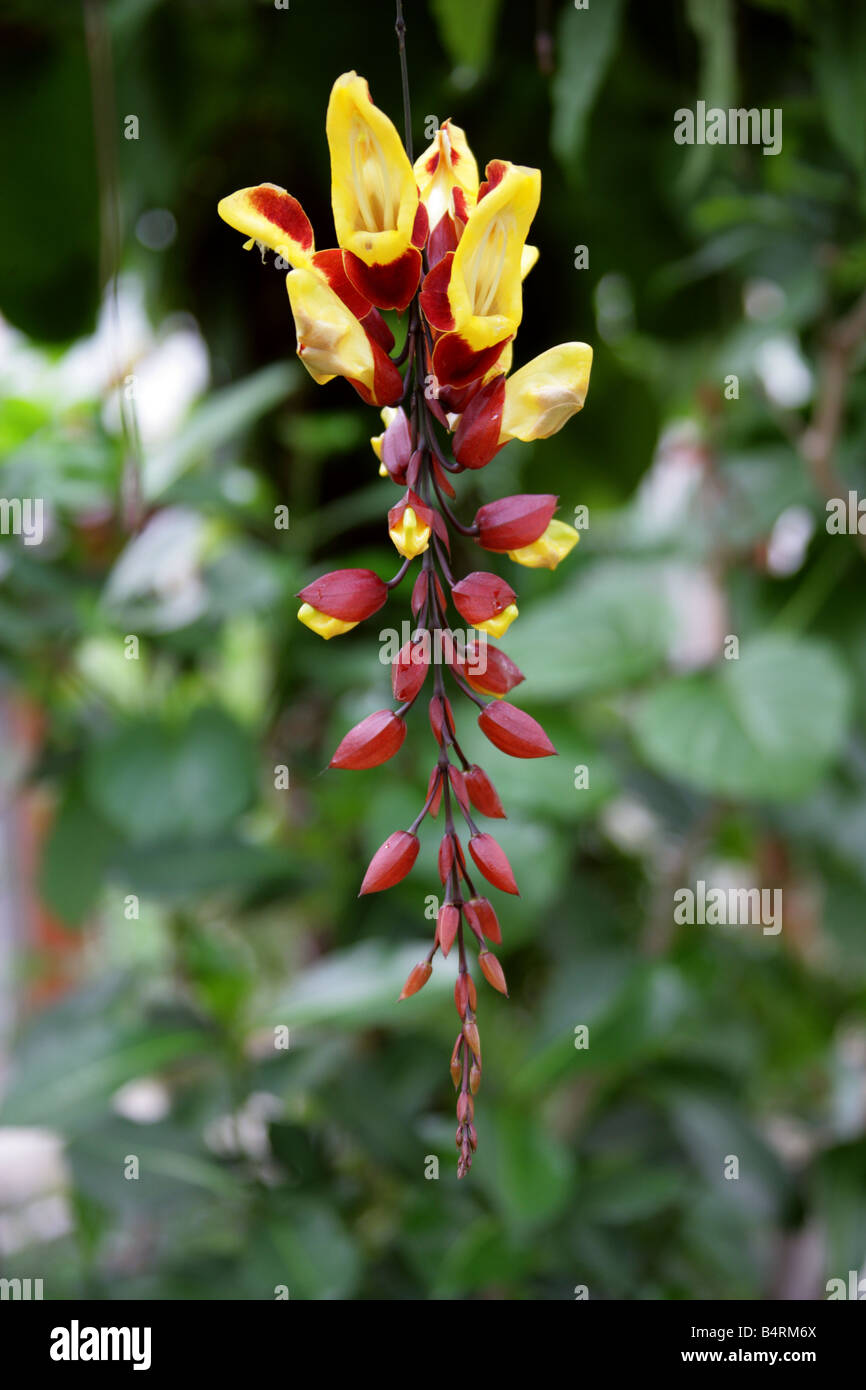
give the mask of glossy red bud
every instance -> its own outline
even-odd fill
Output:
[[[380,710],[368,716],[347,733],[336,750],[330,762],[329,767],[350,770],[362,770],[374,767],[388,760],[398,751],[406,736],[406,723],[391,710]]]
[[[425,801],[429,798],[436,782],[436,790],[429,808],[429,814],[434,818],[438,815],[442,794],[442,780],[439,774],[440,769],[435,765],[430,774]]]
[[[345,569],[329,573],[311,582],[296,596],[319,611],[345,622],[359,622],[369,617],[380,609],[387,599],[388,591],[386,584],[378,575],[367,569]]]
[[[452,735],[455,727],[453,713],[447,697],[433,696],[429,705],[429,715],[431,730],[440,746],[443,742],[443,731],[447,722],[448,729]]]
[[[423,684],[427,674],[429,663],[429,655],[427,644],[420,641],[406,643],[392,662],[391,675],[393,695],[400,704],[415,699]]]
[[[446,834],[441,840],[438,855],[438,870],[440,878],[444,885],[447,881],[454,863],[455,851],[454,840],[450,834]]]
[[[455,938],[459,926],[460,918],[459,909],[450,903],[442,906],[437,916],[437,939],[443,956],[447,957]]]
[[[407,831],[398,831],[389,836],[376,852],[370,862],[362,883],[359,896],[388,889],[402,880],[411,870],[419,853],[420,842],[417,836]]]
[[[449,776],[452,788],[459,805],[464,814],[468,816],[470,812],[470,801],[464,775],[459,769],[453,766],[449,766]]]
[[[430,962],[425,960],[417,964],[410,973],[398,998],[398,1002],[418,992],[428,981],[432,973],[432,966]]]
[[[479,469],[488,464],[501,447],[499,443],[505,399],[505,376],[500,374],[477,391],[462,414],[453,438],[453,450],[455,459],[466,468]]]
[[[485,833],[470,836],[469,847],[472,857],[482,874],[495,886],[506,892],[513,894],[519,893],[509,861],[503,849],[493,837]]]
[[[506,814],[495,788],[487,775],[477,764],[473,764],[465,774],[464,779],[465,787],[472,804],[480,813],[491,818],[506,818]]]
[[[524,494],[505,497],[483,505],[476,514],[475,523],[479,529],[477,540],[482,547],[493,552],[507,552],[533,544],[544,533],[555,512],[558,500],[557,496],[545,494]]]
[[[478,938],[485,937],[496,944],[500,943],[502,939],[501,930],[495,910],[489,900],[483,897],[474,897],[466,902],[463,907],[464,914],[470,927]]]
[[[498,959],[490,951],[482,950],[478,956],[479,965],[486,979],[494,988],[507,997],[508,991],[504,972]]]
[[[473,640],[466,645],[461,673],[472,687],[480,693],[498,696],[504,695],[525,679],[522,672],[500,647],[489,641],[482,643]]]
[[[411,609],[413,617],[417,619],[426,600],[428,591],[428,572],[422,569],[418,574],[414,583],[411,598]]]
[[[494,700],[483,709],[478,719],[479,726],[494,746],[513,757],[531,758],[555,755],[556,750],[542,727],[532,716],[503,700]]]
[[[452,589],[452,600],[459,613],[470,624],[490,620],[516,601],[515,591],[500,576],[487,572],[477,571],[469,574]]]

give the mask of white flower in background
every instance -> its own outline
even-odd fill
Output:
[[[121,391],[129,392],[135,409],[140,437],[145,446],[161,443],[173,435],[195,401],[206,389],[210,377],[208,353],[198,328],[191,319],[185,317],[135,361],[124,374],[124,381],[107,399],[103,412],[103,423],[110,432],[119,434],[121,427]]]
[[[121,1087],[112,1098],[112,1108],[123,1117],[137,1124],[156,1124],[166,1118],[170,1111],[170,1093],[168,1087],[156,1078],[144,1077],[134,1079]]]
[[[136,276],[126,275],[119,278],[116,293],[105,293],[94,333],[77,341],[57,360],[31,345],[28,339],[0,318],[0,386],[4,395],[21,395],[66,409],[80,402],[104,398],[103,423],[111,433],[120,433],[122,392],[135,409],[140,436],[146,445],[162,442],[173,434],[196,399],[206,390],[210,379],[209,354],[194,319],[188,314],[170,317],[155,331],[146,312],[144,285]]]
[[[757,278],[746,281],[743,294],[744,310],[747,317],[756,321],[768,321],[779,317],[784,311],[787,299],[784,288],[776,282],[765,278]]]
[[[175,507],[165,509],[154,515],[124,549],[109,577],[105,592],[105,604],[112,609],[121,609],[125,615],[151,631],[171,631],[195,621],[206,610],[207,590],[200,573],[207,532],[207,522],[191,509]]]
[[[72,1227],[66,1194],[69,1184],[69,1177],[64,1159],[62,1137],[50,1129],[8,1126],[0,1128],[0,1255],[7,1255],[42,1241],[54,1240],[68,1233]]]
[[[795,573],[802,567],[808,546],[815,528],[814,516],[803,505],[793,505],[784,510],[776,520],[768,542],[766,564],[770,574],[785,577]]]
[[[693,500],[702,486],[706,464],[706,457],[698,427],[692,420],[680,420],[672,423],[664,429],[660,437],[652,465],[639,484],[632,509],[634,521],[633,532],[636,540],[657,543],[660,539],[675,537],[688,522]]]
[[[801,353],[797,340],[791,334],[779,334],[765,339],[759,346],[756,356],[756,369],[767,397],[777,406],[788,409],[795,409],[807,403],[811,398],[813,390],[813,377],[811,369]]]
[[[702,668],[715,662],[721,654],[727,630],[727,605],[725,596],[714,573],[709,568],[683,563],[671,563],[664,568],[663,581],[667,598],[675,618],[667,655],[674,669],[683,672]]]

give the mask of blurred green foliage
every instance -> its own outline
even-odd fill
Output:
[[[265,179],[290,187],[311,214],[321,246],[332,239],[324,113],[333,78],[355,67],[399,124],[399,80],[390,3],[138,0],[46,7],[8,0],[0,26],[0,97],[10,189],[0,216],[2,495],[46,498],[47,538],[38,548],[0,541],[0,691],[38,714],[43,734],[25,778],[57,807],[37,870],[40,899],[82,943],[70,992],[20,1018],[0,1123],[55,1128],[63,1137],[70,1220],[60,1233],[7,1248],[3,1273],[44,1276],[47,1297],[271,1298],[457,1298],[643,1298],[821,1296],[826,1279],[862,1266],[866,1244],[866,950],[862,930],[866,867],[866,573],[858,538],[825,533],[826,482],[863,489],[866,433],[862,340],[843,365],[843,410],[824,471],[809,444],[836,361],[832,331],[866,287],[866,11],[842,0],[689,0],[671,5],[407,2],[416,152],[429,114],[463,125],[478,156],[539,165],[544,187],[516,362],[567,338],[590,340],[597,354],[585,413],[542,446],[511,445],[487,471],[460,479],[460,511],[511,490],[558,491],[562,516],[590,508],[580,547],[556,575],[520,570],[521,616],[504,645],[528,676],[517,701],[543,719],[561,755],[527,771],[489,748],[462,709],[467,751],[487,767],[510,813],[500,835],[523,890],[502,913],[510,999],[481,999],[485,1060],[476,1166],[457,1187],[447,1059],[455,1027],[447,967],[409,1004],[394,1000],[431,927],[427,895],[437,891],[432,827],[412,878],[381,898],[355,898],[366,857],[422,803],[431,753],[420,715],[395,762],[368,774],[320,775],[345,727],[388,700],[371,625],[326,648],[295,622],[294,592],[334,563],[393,568],[382,523],[389,496],[367,445],[379,422],[340,381],[319,392],[293,362],[291,321],[282,280],[215,217],[220,196]],[[784,930],[674,926],[672,892],[733,865],[743,881],[784,888]],[[784,110],[784,148],[675,145],[672,113],[697,101]],[[120,211],[122,347],[106,364],[113,300],[99,308],[115,193]],[[138,443],[119,428],[128,374],[142,382]],[[34,950],[21,956],[21,990],[50,965]],[[382,611],[382,628],[407,616],[405,584]],[[19,757],[6,756],[7,791],[22,774]],[[737,661],[722,657],[727,634],[742,643]],[[739,1181],[724,1179],[727,1155],[739,1157]]]

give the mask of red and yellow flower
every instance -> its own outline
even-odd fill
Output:
[[[386,530],[403,563],[387,582],[369,569],[341,569],[313,580],[300,591],[299,620],[324,639],[349,632],[377,612],[416,561],[410,608],[417,627],[390,661],[394,707],[376,710],[347,732],[332,757],[330,767],[358,772],[395,757],[404,745],[407,715],[425,689],[435,754],[423,806],[410,826],[393,831],[373,856],[361,885],[361,894],[383,891],[401,882],[417,861],[421,822],[445,813],[437,863],[445,892],[429,953],[411,971],[400,997],[406,999],[425,987],[437,953],[459,957],[454,999],[460,1022],[449,1065],[457,1097],[458,1176],[468,1172],[475,1149],[474,1098],[481,1080],[481,1045],[467,949],[476,946],[479,972],[495,991],[508,993],[502,965],[486,944],[502,942],[501,928],[491,902],[475,891],[475,871],[505,894],[519,891],[503,847],[476,824],[476,817],[503,818],[506,811],[487,773],[464,756],[445,680],[477,706],[479,728],[498,750],[517,758],[551,757],[556,751],[539,722],[505,698],[525,675],[488,637],[501,638],[518,615],[516,592],[500,575],[481,569],[457,578],[451,572],[451,537],[455,531],[490,556],[502,555],[527,568],[556,568],[578,541],[577,531],[555,515],[558,499],[551,493],[520,493],[485,502],[467,526],[451,510],[457,474],[485,467],[512,439],[531,443],[555,434],[584,406],[593,352],[584,342],[560,343],[512,372],[513,344],[523,316],[523,281],[539,253],[526,241],[540,198],[540,171],[496,159],[487,164],[483,183],[463,129],[446,119],[414,166],[392,121],[373,104],[366,81],[351,71],[336,79],[325,120],[331,159],[331,196],[337,246],[316,251],[312,224],[293,195],[272,183],[241,189],[220,202],[219,215],[247,240],[283,257],[300,361],[319,385],[341,376],[381,412],[383,430],[370,439],[382,476],[402,489],[387,515]],[[407,312],[406,338],[400,353],[382,312]],[[448,626],[448,604],[476,633],[465,648]],[[467,835],[457,835],[456,816],[466,822]]]

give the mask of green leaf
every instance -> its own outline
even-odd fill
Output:
[[[114,836],[108,826],[92,809],[76,789],[72,789],[63,800],[53,824],[46,844],[40,869],[40,892],[47,906],[67,924],[77,926],[94,910],[99,896]]]
[[[840,148],[854,164],[862,179],[866,173],[866,10],[858,0],[843,0],[842,4],[821,7],[816,15],[817,40],[813,48],[813,62],[819,96],[828,128]]]
[[[4,178],[7,188],[19,190],[19,197],[5,197],[0,212],[0,300],[5,318],[36,339],[59,341],[88,331],[98,300],[99,207],[89,72],[80,11],[77,24],[61,37],[40,32],[39,22],[26,23],[27,43],[14,42],[15,26],[11,20],[0,52],[0,118],[4,132]]]
[[[503,646],[527,675],[527,683],[514,692],[517,704],[524,688],[531,700],[555,700],[631,683],[653,672],[663,660],[674,622],[655,567],[613,562],[597,566],[568,587],[527,609],[510,631]]]
[[[541,1124],[528,1125],[523,1107],[507,1106],[497,1114],[495,1139],[490,1140],[496,1154],[491,1161],[491,1182],[508,1221],[520,1225],[531,1225],[548,1220],[564,1209],[572,1192],[575,1178],[575,1161],[571,1151]]]
[[[246,807],[253,790],[253,770],[248,739],[236,722],[219,709],[200,709],[177,731],[155,723],[135,723],[124,726],[94,750],[86,773],[90,798],[108,820],[135,842],[151,842],[176,836],[204,838],[226,827]]]
[[[337,1215],[326,1205],[306,1197],[303,1202],[293,1203],[285,1216],[272,1217],[260,1229],[254,1241],[245,1271],[245,1284],[253,1297],[273,1299],[276,1286],[286,1285],[291,1300],[340,1300],[350,1297],[360,1272],[360,1260],[357,1248]]]
[[[62,1031],[58,1021],[49,1037],[45,1020],[35,1046],[25,1046],[15,1055],[9,1089],[1,1110],[4,1125],[49,1125],[69,1131],[85,1129],[97,1114],[103,1113],[113,1093],[127,1081],[150,1074],[172,1063],[205,1053],[210,1044],[203,1031],[182,1026],[157,1028],[153,1025],[136,1024],[120,1028],[97,1019],[78,1025],[72,1033]]]
[[[591,3],[586,9],[575,10],[571,5],[563,9],[558,29],[558,68],[553,83],[553,116],[550,145],[567,170],[574,170],[582,152],[590,111],[617,44],[623,7],[622,0],[603,0],[603,3]]]
[[[502,0],[474,0],[470,6],[463,0],[430,0],[443,45],[455,67],[471,70],[473,76],[481,75],[488,65],[492,51],[494,32]]]
[[[799,797],[811,788],[841,750],[846,736],[851,702],[850,685],[846,671],[830,648],[811,640],[772,635],[753,642],[739,657],[708,673],[665,682],[648,696],[636,714],[635,733],[642,756],[658,771],[717,795],[780,799]]]

